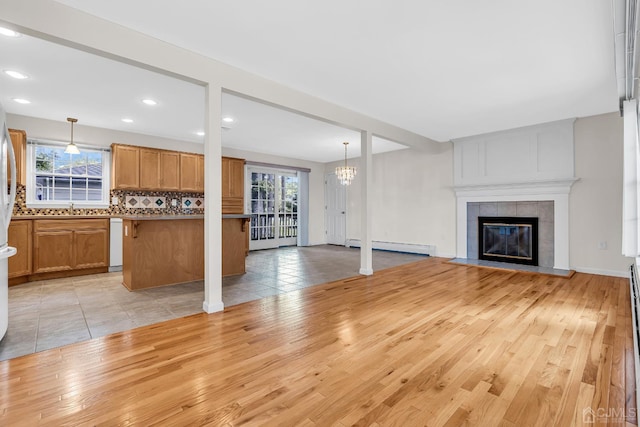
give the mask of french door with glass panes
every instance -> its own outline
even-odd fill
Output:
[[[298,178],[296,173],[268,169],[248,168],[250,186],[249,193],[251,221],[250,226],[250,250],[266,249],[297,244],[298,228]]]

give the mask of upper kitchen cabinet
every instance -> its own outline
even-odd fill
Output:
[[[203,179],[200,179],[199,169],[204,169],[198,167],[201,155],[186,153],[180,153],[180,190],[187,192],[198,192],[203,186]]]
[[[198,193],[204,193],[204,155],[198,155],[197,164],[197,184],[198,182],[197,189],[196,189]]]
[[[112,189],[167,191],[180,191],[180,153],[174,151],[116,144],[112,144]]]
[[[139,179],[140,189],[154,190],[160,188],[161,178],[161,172],[160,151],[155,149],[139,148]]]
[[[196,193],[204,193],[204,156],[199,154],[116,144],[112,144],[112,189],[119,189],[159,191],[178,191]],[[233,177],[232,182],[224,181],[227,189],[225,193],[242,199],[243,189],[244,160],[240,159],[223,158],[223,176]],[[229,166],[228,161],[235,161],[233,165]]]
[[[222,157],[221,161],[222,177],[222,214],[242,214],[244,211],[244,169],[245,159]]]
[[[26,132],[22,130],[9,129],[9,132],[13,149],[15,153],[16,167],[16,185],[26,185],[26,151],[27,139]],[[8,169],[8,180],[10,183],[10,172]]]
[[[140,189],[140,148],[132,146],[112,144],[112,189]]]
[[[181,154],[177,152],[161,150],[160,153],[160,189],[168,191],[180,191],[181,169]]]

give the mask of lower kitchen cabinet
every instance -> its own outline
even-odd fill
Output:
[[[90,219],[66,220],[34,220],[33,230],[34,255],[33,264],[33,273],[41,273],[102,267],[108,268],[109,262],[109,219]]]
[[[11,220],[8,232],[8,245],[17,249],[17,253],[8,259],[8,277],[11,278],[28,275],[32,273],[32,220]]]
[[[78,269],[105,267],[109,267],[109,229],[107,223],[106,227],[101,229],[83,230],[74,231],[74,246],[76,250],[75,257],[75,263],[73,268]]]
[[[65,270],[72,270],[74,265],[73,257],[75,252],[73,243],[74,237],[74,232],[70,230],[58,230],[54,231],[41,231],[34,233],[34,273],[40,273]]]

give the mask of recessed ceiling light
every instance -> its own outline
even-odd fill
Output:
[[[26,79],[29,77],[28,76],[20,72],[13,70],[3,70],[5,74],[6,74],[13,78],[18,79]]]
[[[15,31],[2,27],[0,27],[0,35],[3,35],[9,37],[19,37],[20,35],[21,34]]]
[[[205,136],[205,132],[201,131],[198,131],[194,133],[197,135],[200,136]]]
[[[29,100],[21,98],[13,98],[13,102],[14,101],[20,104],[30,104],[31,102]]]
[[[157,105],[157,102],[155,100],[149,99],[143,99],[142,101],[144,104],[152,106]]]
[[[124,118],[120,120],[123,122],[128,123],[133,123],[133,119],[128,118]]]
[[[235,121],[234,118],[230,117],[224,117],[223,116],[222,121],[226,123],[231,123]]]

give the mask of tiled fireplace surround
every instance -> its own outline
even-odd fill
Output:
[[[478,217],[533,217],[538,218],[538,246],[539,266],[554,268],[554,201],[505,201],[501,202],[488,201],[484,202],[467,202],[467,259],[479,259],[478,236]]]
[[[478,212],[475,218],[479,216],[492,216],[492,212],[496,212],[495,216],[502,214],[511,216],[515,205],[515,216],[538,216],[541,227],[544,223],[545,230],[539,229],[539,238],[545,241],[544,247],[539,246],[540,266],[566,270],[570,270],[569,255],[569,198],[570,188],[577,179],[572,178],[561,180],[553,180],[513,184],[503,184],[468,186],[456,187],[457,209],[457,250],[456,257],[461,258],[470,258],[473,248],[468,248],[469,242],[476,246],[475,254],[471,259],[477,259],[477,225],[471,232],[469,224],[469,220],[477,206]],[[475,239],[469,238],[468,233],[474,233]]]

